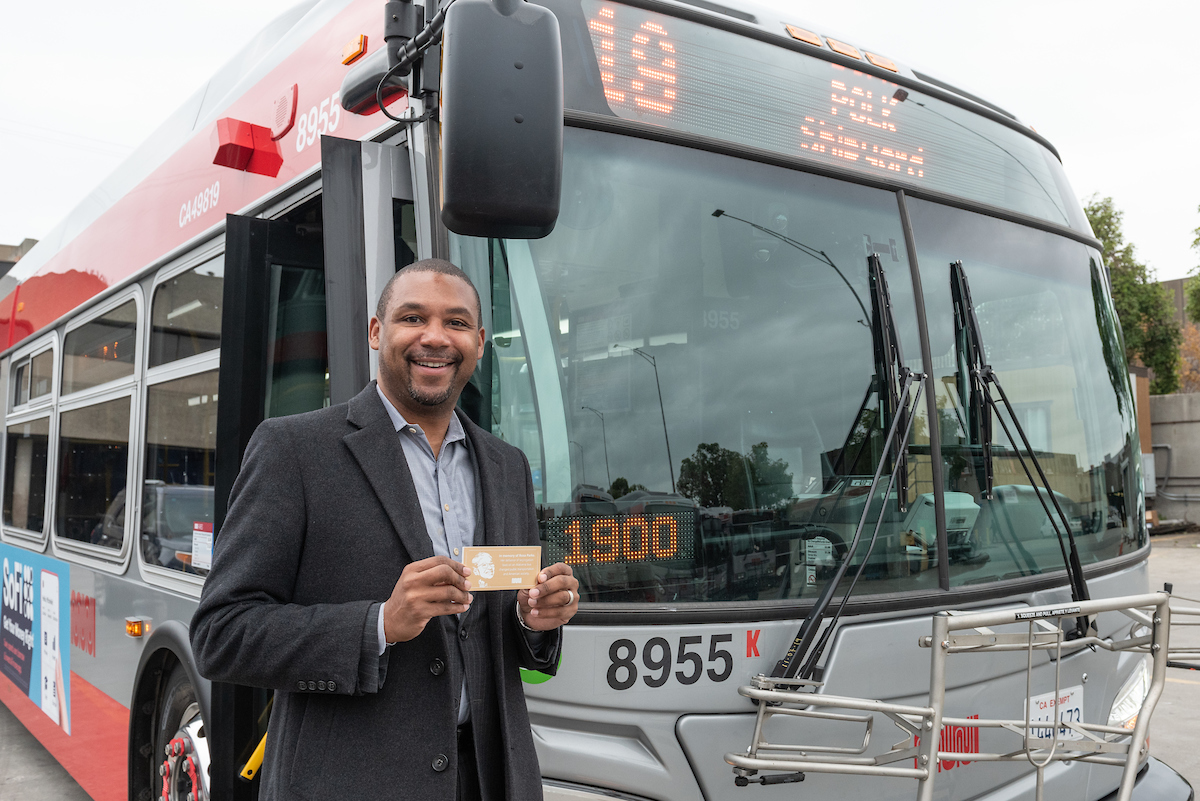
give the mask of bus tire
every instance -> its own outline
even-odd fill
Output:
[[[196,691],[183,664],[176,663],[165,684],[159,705],[155,729],[153,754],[166,771],[169,789],[166,801],[182,801],[186,799],[204,799],[208,795],[193,789],[191,775],[207,774],[209,765],[206,733]],[[201,781],[203,786],[207,786],[206,776]],[[200,748],[194,743],[200,739]]]
[[[128,798],[132,801],[152,801],[161,797],[162,781],[159,771],[166,757],[165,751],[170,737],[163,743],[159,733],[165,730],[170,734],[179,730],[183,715],[190,704],[195,704],[201,721],[209,721],[211,684],[199,675],[188,639],[187,627],[181,621],[166,621],[154,629],[143,650],[135,677],[130,707],[128,762]],[[178,702],[185,698],[190,700],[181,707]]]

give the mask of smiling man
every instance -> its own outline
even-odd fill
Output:
[[[534,589],[473,594],[461,550],[471,545],[538,545],[530,468],[523,454],[478,427],[454,407],[485,348],[479,296],[465,274],[449,262],[431,259],[413,263],[395,275],[383,290],[369,333],[370,347],[379,351],[378,379],[347,404],[262,423],[249,444],[214,551],[213,566],[191,627],[193,650],[206,678],[275,689],[260,796],[263,800],[364,798],[465,800],[540,799],[541,785],[518,668],[555,672],[561,646],[560,628],[577,610],[578,583],[565,563],[545,567]]]

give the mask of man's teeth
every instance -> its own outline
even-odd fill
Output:
[[[449,363],[416,361],[415,363],[421,366],[429,368],[438,368],[443,367],[448,365]]]

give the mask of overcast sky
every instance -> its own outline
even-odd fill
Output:
[[[1200,139],[1200,103],[1195,95],[1198,71],[1190,38],[1200,27],[1200,3],[1193,0],[1007,0],[1001,4],[955,0],[862,0],[826,4],[774,1],[783,18],[888,56],[979,95],[1019,116],[1057,146],[1078,198],[1108,194],[1125,213],[1125,234],[1162,280],[1184,276],[1200,262],[1200,253],[1190,250],[1193,229],[1200,225],[1200,157],[1188,154]],[[111,0],[62,4],[0,0],[0,244],[43,237],[144,138],[263,26],[295,0],[207,0],[202,3],[165,3],[160,0]]]

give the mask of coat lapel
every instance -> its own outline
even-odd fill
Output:
[[[504,519],[503,466],[500,458],[482,430],[464,415],[458,413],[474,454],[478,471],[482,501],[482,520],[478,521],[484,530],[483,545],[505,545],[503,523]]]
[[[434,556],[432,544],[427,531],[413,481],[397,434],[375,387],[375,382],[371,382],[363,391],[349,402],[347,420],[355,429],[342,438],[366,476],[412,561],[417,561]]]

